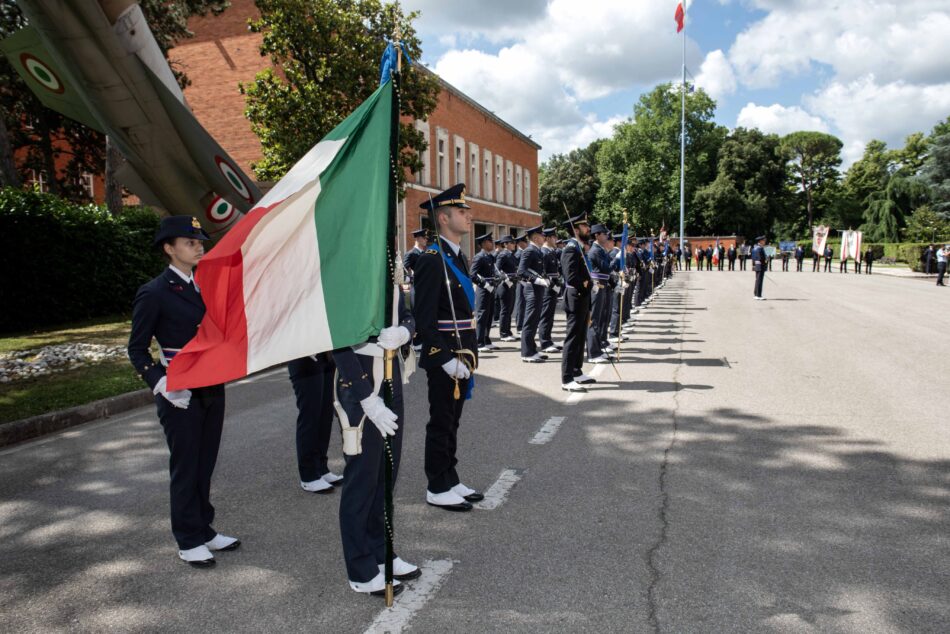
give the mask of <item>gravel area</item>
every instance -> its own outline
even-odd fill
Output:
[[[4,353],[0,353],[0,383],[6,383],[45,375],[103,361],[126,357],[126,350],[124,346],[82,343],[73,343],[47,346],[40,348]]]

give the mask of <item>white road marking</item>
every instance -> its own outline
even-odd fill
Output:
[[[405,588],[401,594],[395,597],[393,608],[384,608],[377,616],[370,626],[365,630],[364,634],[394,634],[402,632],[414,615],[428,602],[441,586],[454,565],[453,560],[426,560],[421,567],[422,575],[415,580],[405,583]]]
[[[506,499],[510,491],[521,478],[524,470],[512,469],[505,469],[501,473],[498,479],[485,493],[485,499],[474,504],[474,507],[483,510],[493,510],[502,504]]]
[[[228,385],[237,386],[255,382],[260,379],[269,377],[283,370],[284,370],[284,365],[243,379]]]
[[[529,444],[536,444],[538,445],[545,444],[551,440],[565,419],[564,417],[553,417],[549,419],[529,442]]]
[[[596,364],[587,375],[593,378],[598,378],[609,364]],[[566,401],[567,404],[573,404],[582,400],[587,393],[585,392],[571,392]]]

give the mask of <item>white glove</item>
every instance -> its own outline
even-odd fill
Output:
[[[393,350],[397,349],[408,342],[411,336],[407,328],[400,325],[382,329],[377,337],[377,343],[386,350]]]
[[[191,390],[167,391],[167,377],[162,376],[153,390],[154,395],[160,394],[176,408],[187,409],[190,403],[191,394]]]
[[[506,279],[504,282],[506,286],[510,288],[513,286],[513,282],[509,279]]]
[[[550,285],[550,281],[546,279],[538,277],[539,278],[536,278],[534,283],[541,286],[545,287],[549,287]]]
[[[452,360],[442,365],[443,368],[450,377],[460,379],[460,380],[469,378],[471,374],[467,366],[462,362],[457,359],[452,359]]]
[[[377,428],[383,436],[393,436],[398,428],[397,421],[397,415],[385,405],[383,399],[377,395],[372,395],[360,401],[364,412]]]
[[[484,290],[489,293],[493,292],[495,287],[491,284],[486,282],[483,286]]]

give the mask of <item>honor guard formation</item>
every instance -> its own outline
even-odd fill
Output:
[[[674,252],[666,240],[626,238],[626,233],[612,233],[602,224],[591,224],[585,213],[571,217],[559,227],[532,226],[519,236],[476,236],[477,252],[470,262],[460,246],[473,221],[461,183],[422,203],[432,226],[412,233],[416,245],[402,259],[402,278],[395,291],[400,309],[396,322],[358,345],[317,354],[306,354],[286,364],[298,411],[295,437],[300,489],[323,496],[341,489],[339,518],[345,573],[353,591],[383,596],[386,590],[385,464],[391,460],[392,482],[397,478],[402,451],[403,413],[402,387],[418,366],[425,375],[429,405],[423,449],[427,505],[450,512],[469,512],[485,495],[465,482],[457,444],[463,407],[474,395],[479,352],[497,350],[492,333],[502,342],[516,342],[523,363],[542,363],[560,353],[563,391],[582,392],[596,380],[584,373],[584,363],[609,364],[616,360],[616,347],[632,329],[632,318],[674,271]],[[225,410],[224,385],[169,392],[165,376],[168,363],[196,334],[206,309],[193,275],[209,238],[196,219],[184,215],[164,218],[153,242],[169,264],[163,273],[140,288],[135,298],[128,352],[133,365],[154,392],[157,411],[169,448],[171,526],[181,560],[200,568],[214,565],[216,552],[236,550],[242,541],[216,531],[210,485],[221,439]],[[328,470],[328,455],[334,416],[339,421],[346,467],[341,475]],[[421,569],[392,552],[393,595],[400,593],[400,582],[420,576]],[[552,333],[557,310],[564,310],[567,326],[564,341],[555,341]],[[384,400],[384,362],[394,353],[390,400]],[[149,351],[154,339],[159,351],[158,362]]]

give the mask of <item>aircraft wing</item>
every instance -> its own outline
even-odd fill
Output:
[[[52,0],[17,0],[31,25],[8,38],[0,46],[31,88],[49,107],[109,135],[128,163],[120,171],[126,177],[121,182],[147,202],[158,201],[168,213],[194,215],[216,240],[262,197],[260,191],[195,118],[186,105],[135,1],[111,2]],[[102,7],[112,12],[108,18]]]

